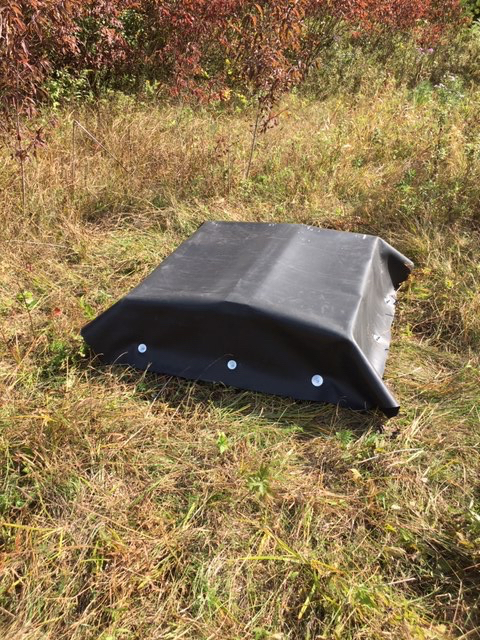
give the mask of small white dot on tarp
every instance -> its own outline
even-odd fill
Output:
[[[318,387],[322,386],[323,382],[324,382],[323,377],[317,374],[312,377],[311,382],[313,386]]]

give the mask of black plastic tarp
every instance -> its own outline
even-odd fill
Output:
[[[397,288],[408,276],[413,265],[409,260],[379,237],[324,229],[296,224],[209,222],[203,225],[140,284],[81,331],[84,339],[105,362],[122,364],[194,380],[220,382],[240,388],[313,401],[328,402],[355,409],[381,408],[388,416],[398,413],[398,403],[382,379],[390,342],[390,329],[394,314]]]

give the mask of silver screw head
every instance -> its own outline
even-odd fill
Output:
[[[147,351],[147,346],[144,344],[142,343],[138,345],[138,352],[143,354],[144,353]]]
[[[237,367],[237,363],[234,359],[228,361],[227,366],[229,370],[235,370]]]
[[[318,374],[316,374],[311,378],[311,382],[313,386],[318,387],[322,386],[322,385],[324,381],[322,376]]]

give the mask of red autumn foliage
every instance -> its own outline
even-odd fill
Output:
[[[124,26],[121,19],[126,10],[133,4],[130,0],[73,0],[73,20],[76,25],[76,36],[77,44],[76,55],[70,60],[71,66],[97,70],[104,68],[117,68],[121,64],[125,63],[127,59],[132,53],[123,34]]]
[[[170,87],[172,93],[190,93],[200,99],[223,98],[233,88],[271,100],[303,78],[323,48],[328,47],[336,30],[340,28],[354,30],[363,37],[400,31],[412,33],[423,45],[434,42],[462,20],[461,0],[0,0],[0,73],[0,97],[4,105],[32,104],[41,92],[42,83],[49,74],[64,69],[74,74],[86,69],[118,78],[147,77],[161,82]]]
[[[73,3],[68,0],[54,2],[47,0],[8,0],[0,9],[0,95],[3,104],[35,97],[41,83],[51,66],[51,56],[61,57],[76,50],[76,42],[72,17]]]

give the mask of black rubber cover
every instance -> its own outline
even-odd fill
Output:
[[[83,338],[105,362],[127,364],[134,367],[196,380],[215,381],[241,388],[312,401],[328,402],[355,409],[381,408],[390,417],[398,412],[398,403],[382,380],[390,339],[390,330],[395,308],[395,291],[411,270],[413,263],[379,237],[292,224],[209,222],[204,224],[140,284],[122,299],[82,329]]]

